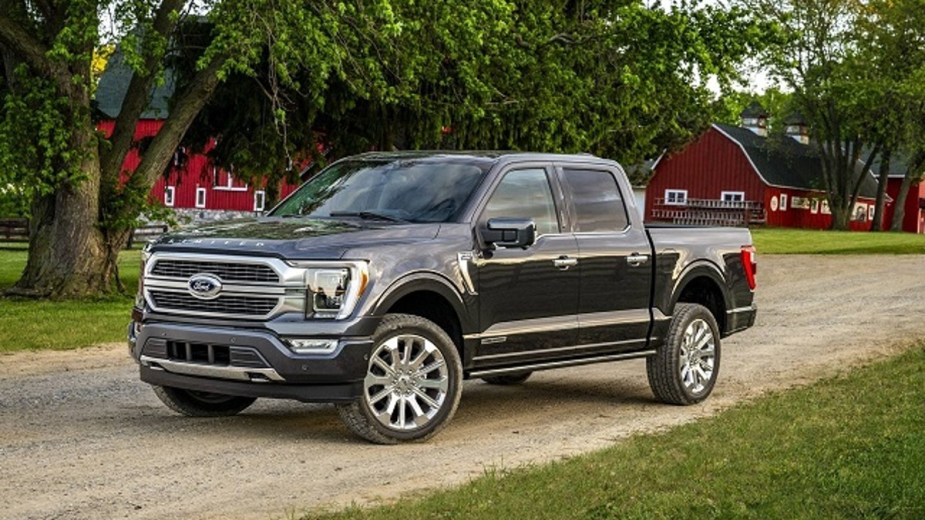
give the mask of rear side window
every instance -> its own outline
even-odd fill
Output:
[[[615,178],[611,172],[600,170],[570,169],[564,169],[564,180],[572,195],[573,204],[577,218],[577,232],[594,232],[621,231],[627,227],[628,219],[625,204]]]

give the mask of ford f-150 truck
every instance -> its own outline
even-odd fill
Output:
[[[140,376],[169,408],[192,417],[235,415],[262,397],[334,403],[350,431],[377,444],[429,439],[450,421],[460,399],[463,380],[477,378],[494,385],[523,383],[534,371],[644,357],[653,394],[664,403],[684,405],[700,402],[712,392],[721,366],[720,339],[754,324],[756,254],[747,229],[647,226],[642,223],[625,173],[616,162],[585,155],[476,152],[369,153],[340,160],[317,174],[263,217],[229,222],[168,234],[144,248],[139,292],[129,328],[130,352],[140,365]]]

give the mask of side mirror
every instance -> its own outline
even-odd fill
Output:
[[[493,218],[488,221],[486,229],[482,231],[482,238],[487,244],[499,247],[512,248],[527,248],[535,242],[536,234],[536,225],[532,219],[516,218]]]

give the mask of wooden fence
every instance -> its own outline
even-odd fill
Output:
[[[27,219],[17,218],[5,218],[0,220],[0,244],[5,243],[19,243],[28,242],[29,228],[29,224]],[[137,241],[145,241],[156,238],[168,231],[168,226],[163,224],[151,224],[135,228],[130,236],[126,247],[129,248]]]

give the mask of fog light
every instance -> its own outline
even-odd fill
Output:
[[[290,348],[294,353],[301,354],[324,354],[333,352],[336,349],[338,342],[337,340],[322,339],[287,339]]]

